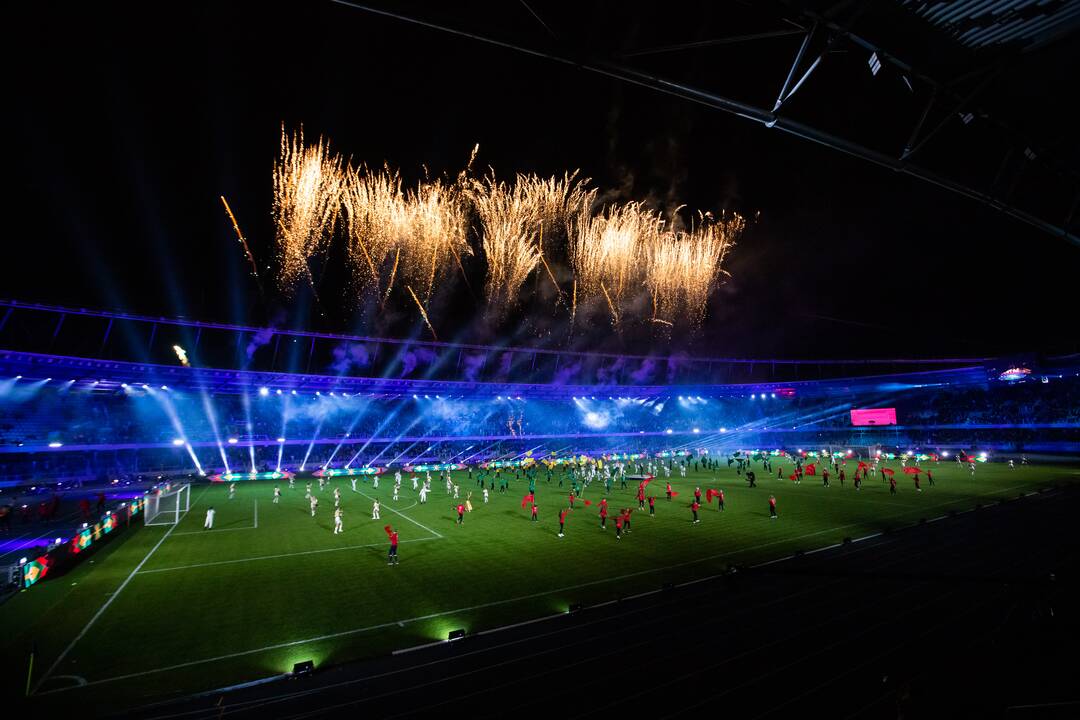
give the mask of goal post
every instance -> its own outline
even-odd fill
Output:
[[[177,486],[166,486],[162,489],[158,489],[146,494],[146,504],[144,516],[144,525],[170,525],[178,523],[180,519],[190,508],[190,483]]]

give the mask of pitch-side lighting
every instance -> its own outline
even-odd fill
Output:
[[[175,446],[180,446],[184,443],[183,439],[179,438],[175,438],[171,443]]]
[[[62,446],[62,443],[57,441],[53,441],[53,442],[48,443],[48,447],[53,448],[58,448]]]
[[[283,437],[280,437],[276,439],[278,443],[283,443],[287,440]]]
[[[231,437],[226,441],[230,444],[236,444],[238,441],[238,439],[234,437]]]
[[[265,387],[260,387],[259,390],[259,395],[264,397],[269,395],[269,389]]]

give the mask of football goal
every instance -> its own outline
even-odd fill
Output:
[[[168,525],[178,523],[182,515],[190,509],[190,483],[172,486],[165,486],[146,494],[146,501],[144,519],[144,525]]]

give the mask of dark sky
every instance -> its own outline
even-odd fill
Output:
[[[458,172],[475,142],[481,145],[479,160],[506,179],[516,172],[558,173],[577,168],[610,196],[758,215],[729,259],[731,277],[715,295],[701,333],[673,338],[673,345],[715,355],[812,357],[962,355],[1075,349],[1080,248],[958,196],[736,117],[572,68],[321,2],[282,4],[57,5],[20,9],[4,30],[5,124],[10,159],[6,247],[15,251],[0,296],[42,302],[253,323],[275,320],[322,329],[401,333],[421,331],[408,307],[388,318],[359,317],[345,306],[333,256],[321,284],[325,317],[310,312],[307,300],[260,299],[217,197],[227,196],[262,265],[272,256],[271,175],[282,123],[330,137],[336,150],[373,166],[388,162],[416,181],[426,165],[434,174]],[[769,39],[774,61],[756,65],[732,49],[662,59],[658,66],[700,81],[775,94],[799,38]],[[600,37],[605,15],[627,5],[580,5],[581,27],[565,28],[573,12],[533,3],[558,35],[610,51],[660,40],[644,19],[620,21]],[[489,340],[500,333],[467,320],[477,312],[463,288],[438,298],[433,314],[453,338]],[[832,57],[793,100],[792,110],[812,118],[829,111],[830,87],[851,70]],[[559,328],[524,317],[544,309],[535,301],[514,320],[514,342],[564,343]],[[543,32],[519,5],[488,17],[489,30]],[[837,109],[842,123],[864,134],[890,119],[851,103]],[[575,346],[646,348],[647,339],[613,337],[601,323]],[[1023,91],[1039,100],[1057,94],[1052,78],[1027,79]],[[435,15],[442,6],[411,2],[406,9]],[[739,16],[749,30],[759,19]]]

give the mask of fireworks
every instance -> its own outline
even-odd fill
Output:
[[[185,349],[178,345],[173,345],[172,348],[177,356],[181,364],[185,367],[190,367],[190,365]]]
[[[662,232],[643,249],[645,278],[644,283],[652,298],[653,320],[661,320],[670,326],[673,318],[686,318],[692,326],[699,324],[703,319],[708,298],[723,271],[722,264],[728,251],[745,226],[745,221],[737,215],[716,220],[710,214],[699,215],[699,222],[687,232]]]
[[[511,182],[499,182],[492,172],[481,180],[469,176],[478,148],[474,148],[466,167],[455,178],[427,179],[409,188],[395,169],[352,168],[321,139],[314,146],[305,146],[302,131],[289,136],[282,127],[281,155],[274,169],[274,213],[280,281],[288,293],[301,276],[313,284],[310,260],[325,253],[339,227],[357,296],[367,295],[386,305],[396,284],[403,285],[434,337],[435,332],[428,314],[434,292],[457,271],[469,283],[463,257],[475,253],[468,239],[474,231],[486,263],[484,292],[492,317],[499,319],[520,300],[525,281],[536,272],[537,283],[550,281],[557,294],[556,307],[568,310],[571,334],[577,319],[579,297],[595,301],[584,308],[606,307],[615,326],[636,320],[650,327],[673,328],[677,324],[699,325],[710,295],[724,273],[724,257],[746,225],[741,217],[701,214],[688,230],[676,229],[677,208],[670,219],[638,202],[612,204],[595,211],[597,192],[574,172],[546,178],[533,174],[520,174]],[[225,200],[221,198],[250,262],[255,262]],[[559,272],[568,277],[571,284],[566,294],[559,283]]]
[[[468,186],[468,195],[480,219],[482,244],[487,264],[485,291],[489,305],[500,313],[514,305],[520,288],[528,276],[541,264],[561,295],[553,273],[544,256],[543,239],[565,237],[568,232],[570,218],[588,210],[596,191],[585,190],[584,181],[576,181],[576,171],[557,178],[545,179],[535,175],[518,175],[514,184],[499,182],[491,175],[481,181],[472,179]]]
[[[258,272],[257,264],[241,231],[234,215],[224,196],[219,196],[222,202],[236,234],[238,239],[252,268],[252,274],[259,288],[260,296],[263,291],[261,281]]]
[[[330,243],[341,207],[341,200],[346,181],[341,158],[330,153],[329,144],[321,138],[315,146],[305,146],[302,129],[289,138],[283,126],[279,159],[274,169],[274,202],[275,238],[278,251],[282,285],[289,290],[297,279],[305,275],[314,286],[309,264],[311,258],[323,252]]]
[[[438,279],[455,267],[461,267],[460,256],[473,253],[467,239],[466,211],[459,188],[439,180],[420,184],[415,190],[403,191],[399,174],[387,168],[374,172],[363,168],[350,172],[342,198],[345,221],[347,254],[353,266],[355,280],[361,288],[369,287],[378,295],[388,296],[399,273],[410,284],[420,289],[425,300],[429,299]],[[393,262],[384,282],[381,274],[392,256]],[[455,265],[449,265],[452,257]]]

